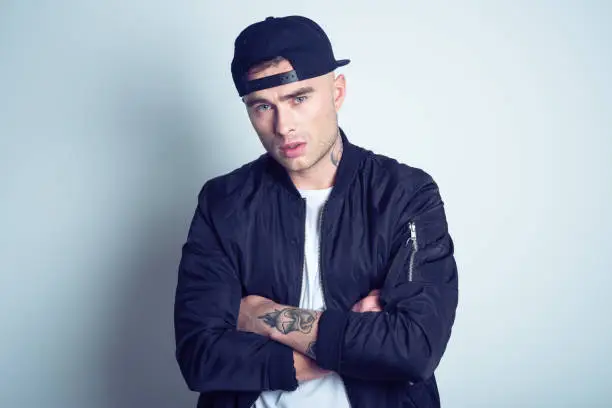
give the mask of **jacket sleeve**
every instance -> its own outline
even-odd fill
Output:
[[[174,316],[176,356],[181,372],[189,388],[196,392],[228,391],[294,390],[297,386],[292,349],[256,334],[238,331],[236,327],[242,292],[242,288],[234,265],[222,247],[212,221],[207,203],[211,195],[205,185],[199,196],[198,205],[190,226],[186,243],[183,245],[175,297]]]
[[[325,310],[320,319],[315,353],[320,367],[335,371],[344,376],[370,380],[420,382],[432,376],[441,359],[449,340],[458,302],[458,279],[452,239],[449,234],[442,200],[434,181],[427,174],[424,183],[409,199],[402,198],[408,204],[398,205],[403,210],[399,219],[391,265],[380,295],[383,312],[358,313],[333,309]]]

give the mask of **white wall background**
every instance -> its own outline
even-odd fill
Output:
[[[173,356],[172,306],[177,264],[199,189],[206,179],[235,168],[263,151],[232,85],[229,68],[235,35],[246,25],[269,15],[305,14],[320,22],[330,35],[338,57],[354,61],[342,71],[348,76],[348,99],[339,119],[353,142],[429,171],[441,185],[455,242],[460,270],[460,306],[451,343],[437,374],[444,407],[612,407],[612,277],[612,216],[609,210],[612,197],[612,27],[612,3],[603,1],[448,1],[310,2],[114,1],[3,1],[0,11],[0,407],[100,408],[105,407],[191,407],[196,397],[185,388]]]

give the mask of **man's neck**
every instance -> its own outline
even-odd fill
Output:
[[[304,190],[312,190],[325,189],[333,186],[335,181],[338,166],[342,157],[343,149],[342,139],[339,132],[337,138],[330,150],[320,161],[310,168],[302,172],[297,172],[289,174],[296,188]]]

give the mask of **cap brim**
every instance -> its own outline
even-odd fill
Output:
[[[344,66],[350,63],[350,59],[344,59],[340,60],[337,60],[336,63],[336,67],[339,67]]]

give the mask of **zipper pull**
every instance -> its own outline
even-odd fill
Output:
[[[416,242],[417,234],[416,230],[416,226],[415,222],[411,221],[412,222],[409,222],[410,235],[406,241],[405,246],[409,246],[412,241],[412,243]]]

